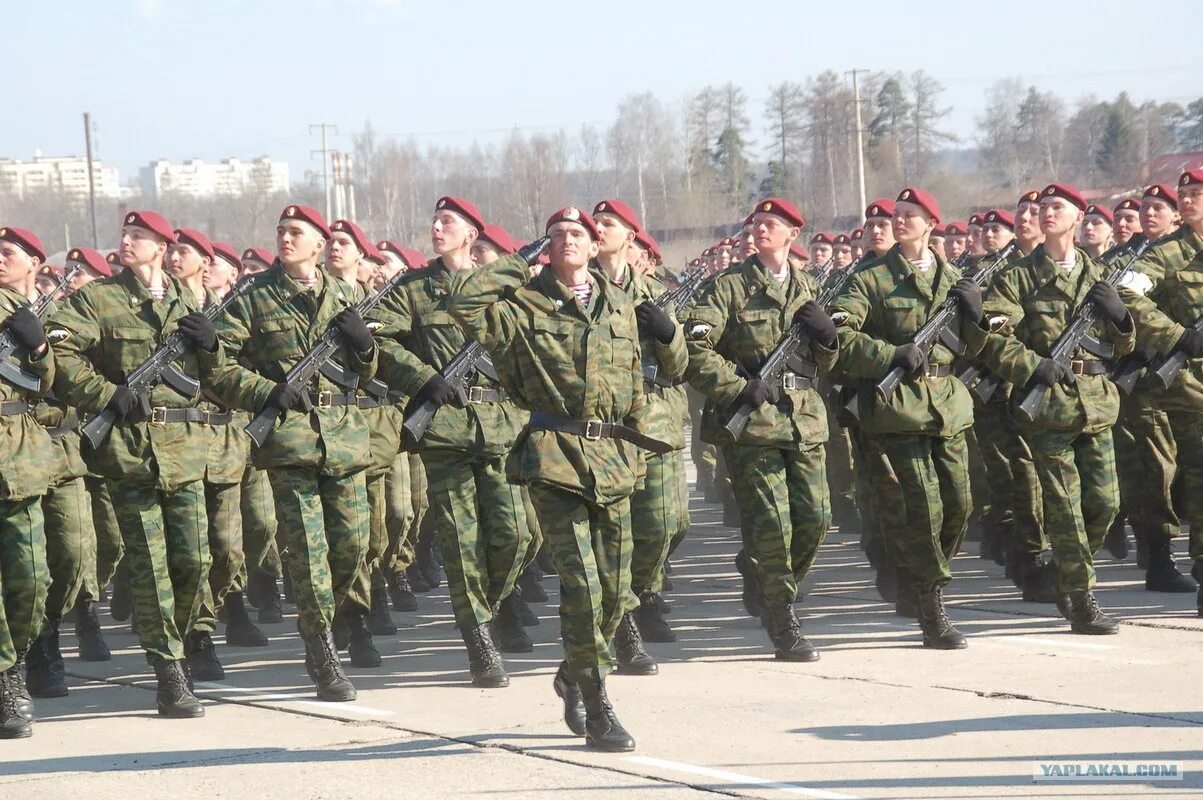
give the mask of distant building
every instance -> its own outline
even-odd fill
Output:
[[[77,156],[47,157],[37,154],[31,162],[17,159],[0,159],[0,192],[23,198],[29,193],[52,191],[85,198],[88,193],[88,167],[86,158]],[[127,194],[120,185],[117,167],[105,166],[98,160],[93,160],[93,178],[97,197],[120,199]]]
[[[192,159],[179,163],[162,160],[155,161],[139,170],[139,180],[144,198],[152,202],[165,194],[181,194],[196,197],[209,197],[219,195],[240,195],[250,190],[271,193],[288,191],[291,186],[288,163],[275,161],[265,156],[246,162],[233,158],[216,163],[208,163],[198,159]]]
[[[1160,155],[1145,163],[1142,170],[1146,184],[1163,183],[1175,185],[1181,173],[1189,169],[1203,168],[1203,152],[1193,152],[1173,153]]]

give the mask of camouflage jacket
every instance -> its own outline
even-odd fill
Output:
[[[588,307],[583,306],[548,266],[532,279],[522,258],[508,255],[489,266],[469,272],[451,298],[449,313],[491,354],[504,386],[521,408],[579,420],[600,420],[635,425],[645,401],[637,327],[631,300],[594,269],[590,273],[595,285]],[[611,437],[588,441],[582,436],[528,427],[519,434],[506,467],[512,483],[547,483],[605,505],[630,495],[645,469],[641,452],[635,445]]]
[[[786,283],[779,283],[761,263],[757,255],[722,273],[702,290],[687,312],[686,330],[689,359],[687,378],[692,385],[710,399],[702,421],[703,440],[718,441],[715,431],[723,416],[721,410],[729,408],[792,324],[794,314],[806,301],[816,299],[819,282],[802,268],[792,267]],[[781,391],[778,403],[765,403],[753,412],[738,443],[748,445],[808,448],[826,441],[829,435],[825,405],[816,388],[798,388]],[[799,353],[812,379],[827,373],[835,363],[839,351],[809,340]]]
[[[223,361],[212,376],[214,395],[231,407],[257,413],[263,406],[273,388],[324,334],[337,314],[354,304],[353,289],[317,269],[318,282],[312,292],[287,274],[278,261],[215,322]],[[369,432],[362,412],[356,405],[330,405],[309,412],[287,412],[263,447],[252,447],[252,463],[261,468],[280,466],[317,468],[324,475],[339,477],[364,469],[369,463]],[[363,355],[347,346],[337,361],[360,376],[361,384],[372,378],[376,369],[378,347]],[[319,374],[307,389],[312,393],[346,394],[347,390]]]
[[[31,413],[0,415],[0,500],[9,501],[20,500],[45,494],[52,478],[54,451],[49,436]],[[17,388],[0,379],[0,402],[26,401],[32,403],[51,386],[56,374],[56,355],[48,349],[40,358],[35,359],[26,354],[15,356],[11,360],[26,372],[41,379],[42,392],[32,393]],[[21,306],[28,305],[27,300],[19,294],[6,289],[0,289],[0,323]]]
[[[468,341],[463,329],[449,311],[450,300],[473,270],[462,270],[454,274],[437,257],[426,269],[407,275],[396,289],[370,314],[371,322],[381,350],[381,377],[396,391],[413,396],[433,375],[446,368]],[[451,403],[439,408],[417,449],[449,449],[466,451],[490,457],[503,455],[511,449],[526,417],[510,400],[499,402]],[[497,385],[478,370],[468,385],[494,390]]]
[[[967,389],[954,375],[939,377],[916,376],[904,380],[888,400],[882,402],[875,389],[877,383],[889,373],[897,347],[912,341],[916,333],[943,304],[951,288],[962,275],[941,255],[933,252],[934,262],[927,276],[919,275],[896,244],[885,256],[867,262],[859,267],[832,306],[832,316],[839,332],[841,371],[855,382],[861,427],[867,434],[897,434],[951,436],[967,429],[973,422],[973,401]],[[976,355],[984,343],[985,333],[980,327],[961,322],[958,327],[968,358]],[[931,365],[951,365],[955,355],[939,341],[928,356]]]
[[[94,281],[73,294],[51,318],[48,333],[59,366],[54,386],[55,396],[86,414],[102,411],[130,372],[145,362],[168,336],[175,332],[179,318],[199,309],[196,299],[173,277],[164,271],[165,298],[157,303],[131,269],[116,276]],[[163,424],[141,421],[115,425],[105,441],[95,449],[84,443],[83,456],[90,470],[108,479],[155,483],[161,490],[170,491],[204,476],[211,432],[199,423],[188,422]],[[201,353],[189,347],[176,362],[181,371],[197,379],[205,389],[214,369],[221,361],[221,353]],[[186,397],[162,382],[152,387],[147,398],[152,408],[196,408],[201,396]]]
[[[240,482],[248,464],[250,452],[250,440],[242,430],[250,420],[249,414],[244,411],[231,410],[221,403],[215,402],[213,396],[201,401],[200,408],[214,414],[230,413],[230,423],[208,426],[209,442],[208,458],[204,477],[207,482],[213,484],[230,484]],[[205,289],[203,307],[207,308],[222,301],[213,291]]]
[[[1075,248],[1076,264],[1071,272],[1056,265],[1041,244],[1031,254],[1012,265],[995,281],[984,302],[985,319],[991,331],[981,354],[986,364],[1017,387],[1026,387],[1036,368],[1065,329],[1070,319],[1094,283],[1106,277],[1107,268],[1092,259],[1081,248]],[[1095,433],[1110,428],[1118,416],[1120,399],[1118,389],[1105,374],[1077,376],[1074,384],[1053,386],[1031,426],[1037,429]],[[1131,352],[1136,337],[1129,317],[1127,334],[1105,320],[1097,321],[1091,331],[1102,340],[1114,343],[1116,358]],[[1080,349],[1071,358],[1089,360],[1096,358]],[[1016,399],[1025,394],[1021,388],[1015,392]]]
[[[89,474],[81,454],[81,438],[78,431],[79,419],[74,409],[50,397],[43,397],[37,403],[33,411],[35,419],[50,435],[51,441],[52,461],[50,467],[50,489],[57,488],[72,480]],[[52,302],[46,309],[44,319],[48,321],[58,308],[58,303]]]

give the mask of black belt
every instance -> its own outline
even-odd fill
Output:
[[[939,378],[946,377],[953,374],[953,365],[949,364],[929,364],[925,370],[917,373],[912,377],[919,378]]]
[[[788,371],[781,374],[781,388],[788,391],[803,390],[813,388],[814,384],[813,378]]]
[[[32,408],[31,404],[24,400],[7,401],[0,402],[0,416],[8,416],[27,414]]]
[[[314,408],[323,408],[341,406],[358,406],[361,399],[355,392],[338,393],[327,391],[310,393],[309,398]]]
[[[1074,375],[1081,375],[1088,376],[1105,374],[1109,372],[1109,367],[1107,363],[1100,360],[1079,360],[1075,359],[1070,361],[1068,365]]]
[[[150,416],[146,421],[150,424],[162,424],[191,422],[214,426],[229,424],[232,420],[232,412],[228,411],[219,412],[205,411],[195,408],[178,408],[152,407]]]
[[[471,404],[496,403],[502,402],[506,400],[508,396],[504,389],[478,386],[471,386],[467,388],[465,395],[467,402]]]
[[[647,436],[619,423],[607,422],[600,420],[580,420],[539,412],[532,412],[529,422],[530,427],[579,435],[590,441],[595,441],[605,438],[620,439],[657,454],[672,453],[672,446],[664,442]]]

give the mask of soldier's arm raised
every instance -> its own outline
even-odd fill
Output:
[[[517,313],[506,299],[508,293],[525,285],[529,278],[529,268],[523,258],[517,255],[507,255],[488,266],[471,270],[450,297],[449,312],[465,330],[468,337],[481,343],[495,359],[506,352],[517,331]]]
[[[738,374],[736,365],[719,354],[715,349],[722,338],[726,327],[730,294],[723,281],[714,281],[705,288],[695,304],[689,308],[684,326],[689,361],[685,377],[696,389],[722,405],[731,405],[747,385],[747,379]]]
[[[689,356],[684,334],[683,328],[679,323],[675,323],[676,327],[675,335],[670,343],[664,344],[651,336],[654,350],[653,355],[660,371],[660,375],[668,381],[676,383],[681,381],[685,376],[689,361]]]
[[[92,293],[85,288],[70,297],[53,315],[47,327],[47,339],[54,354],[53,362],[55,370],[53,384],[55,395],[64,402],[86,412],[97,412],[105,408],[117,388],[94,369],[89,356],[98,345],[100,337],[99,318]]]

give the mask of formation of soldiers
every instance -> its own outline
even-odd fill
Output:
[[[157,679],[156,710],[177,719],[204,715],[193,684],[225,677],[212,635],[223,621],[228,646],[266,646],[259,624],[283,621],[280,587],[295,606],[308,674],[323,701],[355,700],[339,651],[357,668],[381,667],[374,637],[398,633],[390,613],[417,610],[419,595],[446,580],[475,686],[508,686],[503,652],[527,652],[544,570],[557,574],[564,658],[553,681],[569,728],[597,750],[634,749],[607,696],[608,674],[654,675],[659,667],[643,643],[674,641],[663,593],[671,588],[668,559],[690,529],[684,456],[688,445],[702,491],[742,533],[737,565],[747,612],[761,621],[777,659],[816,661],[794,606],[829,527],[858,530],[881,596],[918,623],[925,647],[959,650],[968,644],[946,615],[943,593],[977,505],[982,555],[1004,566],[1025,601],[1054,604],[1076,634],[1115,634],[1119,627],[1096,603],[1094,558],[1103,546],[1123,559],[1131,524],[1149,591],[1198,591],[1175,564],[1171,543],[1188,521],[1194,579],[1203,575],[1203,175],[1198,169],[1108,209],[1059,182],[963,221],[943,222],[936,198],[916,186],[868,205],[863,226],[849,234],[817,233],[803,246],[804,215],[782,197],[759,201],[736,233],[717,242],[677,275],[664,269],[659,245],[631,208],[616,198],[550,215],[542,238],[523,246],[463,198],[439,198],[430,225],[434,260],[297,204],[281,212],[274,255],[257,247],[239,251],[146,210],[126,214],[115,254],[73,248],[63,269],[52,268],[35,233],[0,227],[0,739],[31,735],[33,699],[67,695],[58,630],[71,613],[83,660],[109,660],[96,609],[111,582],[110,613],[131,623]]]

